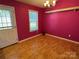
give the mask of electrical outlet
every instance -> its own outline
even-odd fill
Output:
[[[69,37],[71,37],[70,33],[68,36]]]

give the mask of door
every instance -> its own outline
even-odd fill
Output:
[[[15,13],[14,7],[4,5],[0,5],[0,48],[2,48],[15,43],[18,42],[17,28],[16,26]]]

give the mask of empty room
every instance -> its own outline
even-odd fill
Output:
[[[0,0],[0,59],[79,59],[79,0]]]

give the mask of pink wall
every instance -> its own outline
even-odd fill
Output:
[[[16,20],[18,33],[19,40],[21,40],[29,37],[37,34],[41,33],[43,29],[42,30],[42,26],[43,22],[42,24],[43,16],[43,10],[44,9],[40,8],[30,5],[21,3],[21,2],[14,1],[8,0],[0,0],[0,4],[3,4],[15,7]],[[28,11],[29,9],[36,10],[39,12],[39,17],[38,15],[39,19],[39,30],[34,32],[29,32],[29,20]]]
[[[67,11],[54,13],[48,14],[45,15],[45,31],[50,34],[62,37],[70,39],[75,41],[79,41],[79,11],[75,11],[71,10],[73,11]],[[56,6],[56,7],[53,8],[53,7],[49,9],[46,10],[60,9],[62,8],[75,6],[79,6],[79,0],[78,1],[76,0],[77,1],[73,0],[59,0],[59,2]],[[71,36],[72,37],[68,37],[69,33]],[[60,1],[61,1],[61,2],[60,3]]]
[[[55,13],[48,14],[44,14],[44,9],[40,8],[30,5],[21,3],[22,2],[18,2],[11,0],[13,1],[9,0],[0,0],[0,4],[4,4],[9,5],[15,7],[16,15],[16,19],[18,31],[19,40],[21,40],[34,35],[38,34],[42,32],[47,32],[47,33],[62,37],[67,38],[72,40],[79,41],[79,22],[78,24],[79,20],[79,11],[75,12],[77,11],[67,11]],[[29,24],[28,11],[29,9],[38,10],[39,12],[39,30],[35,32],[29,32]],[[74,1],[76,0],[57,0],[59,1],[56,6],[45,10],[48,10],[59,9],[68,7],[79,6],[79,0]],[[68,35],[71,34],[71,37],[69,38]]]

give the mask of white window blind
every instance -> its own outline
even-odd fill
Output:
[[[29,23],[30,27],[30,32],[35,31],[39,30],[38,29],[38,12],[33,10],[29,10],[29,19],[30,25]]]
[[[5,6],[0,5],[0,30],[9,29],[11,29],[13,27],[12,20],[12,16],[13,16],[12,12],[12,8]]]

